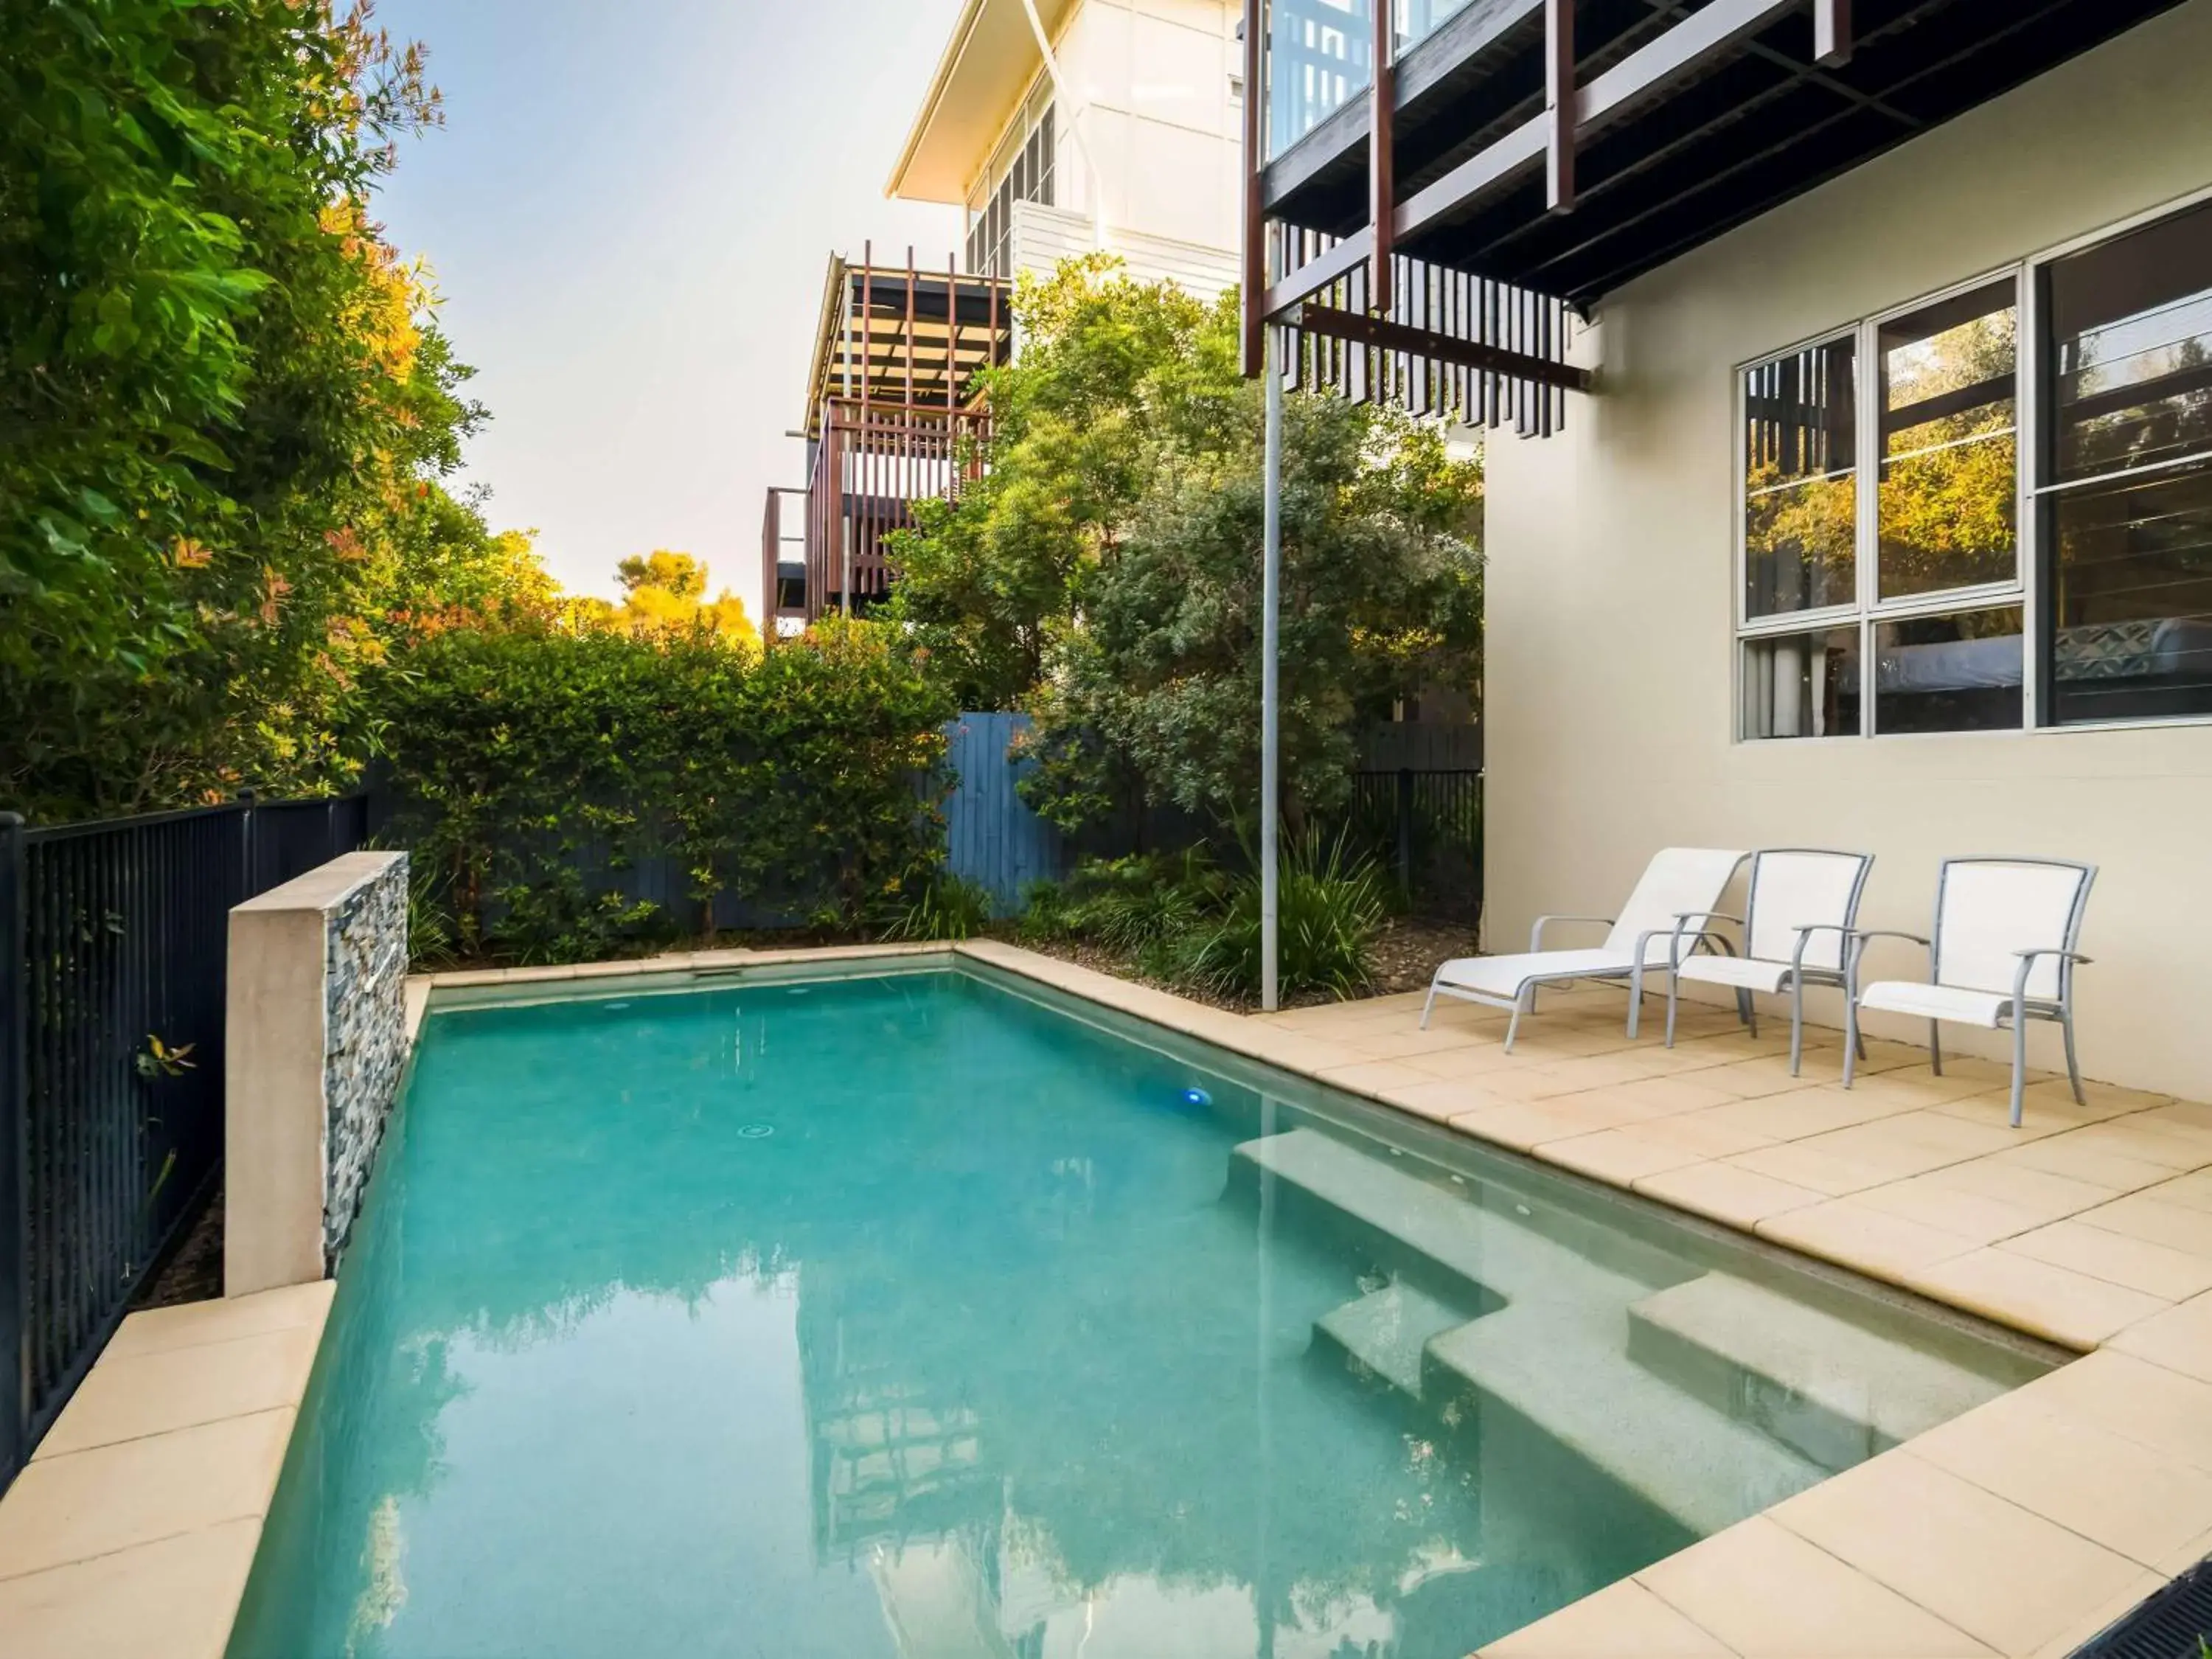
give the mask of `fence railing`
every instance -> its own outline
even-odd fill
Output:
[[[228,914],[234,906],[363,843],[368,830],[366,799],[259,804],[249,798],[216,807],[80,824],[32,827],[13,813],[0,814],[0,1351],[16,1358],[15,1379],[0,1404],[0,1487],[4,1487],[65,1403],[167,1246],[198,1210],[222,1168]]]
[[[1350,824],[1360,847],[1392,873],[1412,905],[1422,914],[1440,919],[1472,923],[1480,920],[1483,896],[1483,774],[1480,770],[1394,769],[1355,773]]]

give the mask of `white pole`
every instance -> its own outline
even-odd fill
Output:
[[[1265,379],[1265,427],[1260,846],[1261,931],[1261,1000],[1264,1012],[1279,1008],[1279,634],[1283,419],[1283,378],[1277,329],[1267,330]]]

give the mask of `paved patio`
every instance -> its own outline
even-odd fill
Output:
[[[1860,1659],[2057,1659],[2212,1549],[2212,1107],[2092,1084],[2086,1108],[2045,1076],[2028,1091],[2026,1126],[2008,1127],[2006,1071],[1963,1057],[1934,1077],[1923,1049],[1874,1042],[1856,1088],[1841,1088],[1841,1035],[1809,1031],[1802,1077],[1789,1075],[1786,1019],[1749,1036],[1727,1010],[1686,1010],[1676,1048],[1664,1048],[1654,1002],[1639,1039],[1624,1034],[1625,994],[1593,987],[1547,994],[1510,1056],[1502,1047],[1505,1017],[1469,1004],[1442,1005],[1425,1033],[1417,994],[1242,1018],[1010,947],[981,944],[962,949],[1004,967],[2069,1346],[2087,1356],[1482,1650],[1486,1659],[1614,1659],[1620,1655]]]

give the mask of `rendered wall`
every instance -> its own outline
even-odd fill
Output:
[[[232,910],[227,1015],[225,1294],[234,1296],[319,1279],[333,1269],[348,1237],[404,1067],[408,869],[404,853],[359,853],[345,855]]]
[[[1108,232],[1233,251],[1240,243],[1241,101],[1231,96],[1231,76],[1241,72],[1241,47],[1234,37],[1239,9],[1217,0],[1085,0],[1073,13],[1054,44],[1059,66],[1073,104],[1059,104],[1054,205],[1088,222],[1095,216],[1093,188],[1102,188]]]
[[[1538,912],[1607,912],[1659,845],[1829,845],[1875,852],[1864,923],[1926,932],[1939,857],[1966,853],[2047,853],[2100,863],[2082,946],[2096,961],[2078,981],[2083,1065],[2089,1076],[2212,1101],[2212,725],[1738,744],[1734,739],[1735,366],[1862,316],[2043,251],[2212,184],[2212,0],[2192,0],[2082,58],[1838,179],[1610,296],[1577,356],[1601,368],[1601,395],[1573,401],[1565,434],[1544,441],[1497,436],[1488,445],[1487,932],[1492,948],[1515,949]],[[2054,1030],[2034,1027],[2031,1060],[2058,1064]],[[1869,957],[1875,971],[1914,972],[1910,951]],[[1840,1018],[1830,995],[1815,1000],[1824,1018]]]

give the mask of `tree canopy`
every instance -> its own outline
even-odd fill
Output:
[[[421,53],[374,27],[365,4],[335,11],[325,0],[0,0],[0,795],[40,815],[120,811],[189,802],[247,784],[306,790],[345,782],[361,757],[339,735],[360,673],[417,633],[544,609],[553,592],[520,535],[492,532],[480,497],[449,492],[462,441],[484,416],[462,392],[469,375],[438,327],[426,275],[398,258],[370,216],[371,195],[402,137],[442,118]]]
[[[893,549],[901,575],[889,617],[911,629],[966,708],[1027,707],[1038,721],[1031,799],[1065,827],[1089,823],[1136,794],[1224,821],[1249,815],[1257,800],[1262,453],[1259,389],[1239,375],[1234,295],[1209,307],[1169,284],[1133,282],[1109,258],[1070,261],[1048,282],[1024,278],[1015,301],[1024,350],[988,384],[994,426],[988,471],[955,502],[926,503]],[[1316,396],[1289,398],[1284,495],[1283,745],[1291,808],[1334,806],[1347,787],[1356,723],[1430,690],[1472,690],[1479,677],[1481,620],[1480,462],[1452,456],[1439,432],[1383,410]]]

